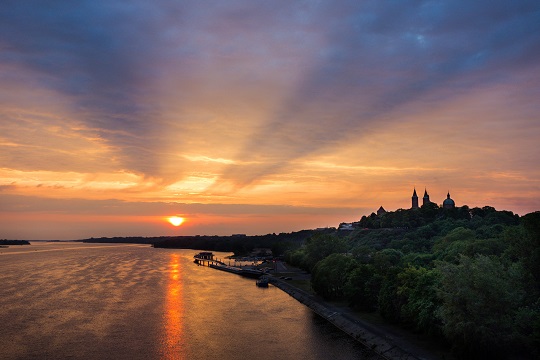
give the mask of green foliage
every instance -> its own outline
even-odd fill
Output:
[[[440,273],[436,270],[431,270],[421,267],[408,266],[402,272],[398,274],[398,287],[397,294],[406,300],[401,309],[401,315],[403,322],[412,325],[416,331],[424,331],[433,334],[440,335],[440,322],[436,314],[441,302],[437,295],[437,287],[440,281]]]
[[[428,253],[409,253],[402,258],[402,263],[407,265],[419,267],[431,268],[435,257],[434,254]]]
[[[471,221],[471,227],[475,229],[482,226],[499,224],[508,226],[513,225],[518,225],[520,221],[519,216],[512,213],[508,211],[497,211],[492,207],[486,206],[482,208],[474,208],[470,210],[472,216]]]
[[[284,257],[286,262],[292,265],[300,268],[306,270],[308,270],[308,268],[306,260],[306,253],[305,248],[300,248],[302,249],[290,250],[285,252]]]
[[[293,248],[294,244],[290,241],[277,241],[279,242],[274,242],[271,247],[272,252],[273,256],[279,256],[284,255],[284,253],[288,250]]]
[[[357,246],[352,249],[352,253],[355,259],[361,264],[368,264],[372,262],[375,251],[374,249],[368,246],[364,245],[359,245],[361,246]]]
[[[356,266],[356,262],[352,257],[342,254],[332,254],[317,263],[313,270],[311,280],[312,286],[315,291],[326,299],[339,299],[344,297],[344,289],[348,275]]]
[[[483,235],[479,237],[474,230],[473,230],[460,227],[453,230],[445,236],[436,240],[433,249],[435,255],[437,259],[450,262],[457,262],[462,254],[472,257],[478,254],[489,255],[496,255],[500,256],[506,249],[508,246],[501,237],[484,239]]]
[[[387,272],[382,282],[378,298],[378,309],[382,317],[391,322],[398,323],[401,319],[401,308],[405,302],[405,298],[398,293],[398,280],[399,269],[393,268]]]
[[[379,273],[384,274],[393,268],[397,267],[400,263],[403,255],[400,251],[393,249],[385,249],[380,251],[375,254],[373,259],[373,263],[375,267]]]
[[[523,226],[526,231],[526,235],[522,240],[520,245],[522,252],[520,258],[525,268],[533,277],[535,285],[535,291],[537,295],[540,294],[540,212],[538,211],[533,213],[528,214],[523,217]]]
[[[276,250],[278,255],[287,249],[291,249],[299,247],[307,238],[315,234],[327,231],[328,230],[303,230],[298,232],[249,236],[188,236],[156,237],[142,238],[138,237],[87,239],[82,241],[87,242],[102,242],[107,243],[111,242],[120,243],[152,243],[155,248],[177,248],[233,252],[237,255],[248,255],[255,248],[271,248]]]
[[[375,250],[381,250],[387,248],[392,241],[402,239],[406,232],[405,230],[401,229],[362,229],[352,233],[350,238],[352,243],[356,246],[365,246],[371,248]]]
[[[493,225],[485,225],[478,228],[477,228],[475,233],[477,238],[486,239],[498,237],[502,233],[505,228],[502,224],[495,224]]]
[[[530,350],[530,355],[535,355],[538,359],[540,356],[540,298],[538,298],[535,303],[525,306],[520,307],[516,312],[514,326],[515,324],[514,332],[512,335],[516,337],[516,343],[520,344],[520,349],[523,349],[523,355],[526,355],[528,350]]]
[[[516,326],[517,310],[522,306],[525,295],[525,291],[522,286],[522,274],[519,266],[511,266],[507,267],[496,257],[479,255],[474,258],[461,256],[457,265],[444,262],[439,263],[437,267],[441,274],[439,294],[442,303],[439,310],[439,315],[443,323],[443,332],[461,354],[469,356],[474,355],[488,354],[492,357],[504,355],[507,350],[520,344],[516,335],[519,331]]]
[[[453,346],[459,358],[505,358],[511,351],[516,357],[526,359],[539,357],[540,341],[540,211],[520,217],[508,211],[498,211],[491,207],[442,209],[433,204],[418,209],[400,210],[379,216],[372,214],[359,220],[360,228],[345,237],[326,234],[311,237],[302,248],[286,251],[286,260],[312,272],[312,286],[317,293],[329,299],[346,300],[351,307],[367,311],[376,311],[387,320],[442,338]]]
[[[339,253],[345,253],[349,249],[345,239],[335,235],[325,234],[313,236],[306,241],[305,252],[305,263],[307,270],[312,271],[316,264],[321,260],[332,254]]]
[[[443,237],[436,240],[433,250],[437,258],[445,261],[454,262],[458,260],[460,255],[466,252],[467,243],[474,241],[474,231],[469,229],[458,227]]]
[[[367,311],[373,311],[377,309],[378,293],[379,295],[382,280],[382,276],[377,273],[375,267],[369,264],[360,264],[352,270],[348,277],[344,287],[344,294],[351,307]]]

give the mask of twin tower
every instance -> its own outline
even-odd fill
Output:
[[[450,195],[448,191],[447,197],[444,201],[442,207],[448,209],[455,208],[455,203],[450,197]],[[419,207],[418,201],[418,197],[415,188],[412,197],[412,209],[418,209]],[[423,198],[423,205],[426,205],[430,203],[429,195],[426,188]]]

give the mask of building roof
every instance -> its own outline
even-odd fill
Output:
[[[450,197],[450,195],[448,191],[447,198],[443,201],[443,205],[455,205],[454,199],[453,201]]]

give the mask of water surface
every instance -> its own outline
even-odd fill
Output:
[[[0,249],[0,359],[212,359],[362,359],[367,357],[362,346],[314,314],[309,309],[275,287],[257,288],[253,280],[193,264],[193,256],[197,251],[190,250],[156,249],[143,245],[89,244],[69,243],[34,243],[30,246],[12,246]]]

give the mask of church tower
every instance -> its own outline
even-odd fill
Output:
[[[412,197],[412,209],[418,209],[419,205],[418,207],[418,197],[415,189],[414,187],[414,191]]]
[[[450,195],[448,191],[447,197],[443,202],[443,208],[448,209],[450,209],[455,208],[455,204],[454,199],[453,201],[450,197]]]
[[[423,198],[423,206],[426,205],[428,205],[430,203],[429,196],[427,192],[427,189],[425,189],[425,192]]]

